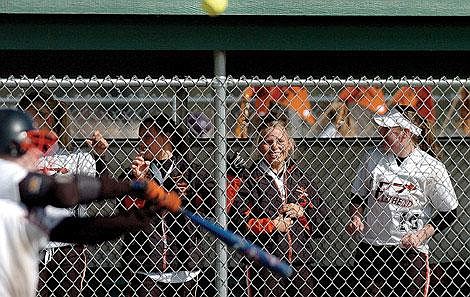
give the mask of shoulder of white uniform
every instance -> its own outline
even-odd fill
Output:
[[[15,162],[8,160],[0,158],[0,166],[2,166],[4,168],[8,168],[13,170],[14,168],[15,170],[18,169],[25,170],[22,166]]]
[[[28,174],[28,170],[26,169],[22,166],[18,164],[18,163],[3,159],[0,159],[0,165],[1,169],[4,174],[8,173],[14,176],[19,180],[23,178]]]
[[[65,150],[61,150],[55,153],[55,154],[43,157],[44,160],[49,162],[56,161],[61,161],[67,163],[71,161],[72,160],[76,162],[78,160],[93,160],[92,154],[78,150],[73,152],[69,152]]]
[[[92,154],[88,151],[81,148],[78,148],[76,149],[71,153],[74,154],[85,156],[92,156]]]
[[[93,159],[93,157],[91,153],[80,150],[77,150],[72,153],[73,154],[79,156],[82,158],[91,159],[89,158]]]
[[[416,156],[420,159],[420,163],[421,165],[427,167],[425,168],[434,172],[439,172],[445,170],[445,166],[444,165],[441,161],[427,153],[420,149],[416,149]]]
[[[95,167],[95,161],[93,157],[90,153],[82,151],[78,149],[72,152],[69,152],[65,150],[62,150],[51,156],[47,156],[46,164],[50,163],[54,164],[58,166],[62,166],[68,169],[70,173],[75,174],[85,174],[94,175],[96,170]]]
[[[72,152],[62,151],[54,155],[57,158],[65,158],[69,160],[82,161],[86,160],[87,161],[94,161],[94,159],[92,155],[89,153],[78,149]]]
[[[418,148],[415,150],[416,156],[417,156],[423,160],[427,162],[432,164],[441,163],[439,160],[422,150]]]

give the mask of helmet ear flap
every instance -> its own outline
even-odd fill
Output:
[[[29,139],[26,131],[21,131],[21,132],[17,134],[10,144],[10,155],[14,157],[17,157],[23,155],[30,147],[30,141]]]
[[[17,146],[18,149],[20,154],[18,155],[21,155],[27,152],[32,146],[31,147],[31,142],[28,136],[26,131],[22,131],[18,137],[18,138],[16,142]]]
[[[12,143],[9,144],[8,151],[10,156],[14,157],[18,157],[24,154],[25,151],[22,150],[20,146],[12,142]]]

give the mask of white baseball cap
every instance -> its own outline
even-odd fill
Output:
[[[399,127],[410,130],[413,135],[420,136],[422,129],[415,125],[410,121],[401,113],[395,110],[391,110],[390,112],[384,115],[378,115],[373,118],[374,120],[379,126],[389,128],[395,127]]]

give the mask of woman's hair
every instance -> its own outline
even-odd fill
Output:
[[[289,156],[291,156],[294,150],[294,144],[295,144],[293,139],[290,135],[287,129],[287,121],[284,119],[278,119],[274,117],[270,116],[265,116],[267,117],[264,117],[260,124],[258,128],[257,139],[257,143],[258,147],[259,145],[263,140],[263,139],[270,130],[274,129],[278,129],[282,131],[286,136],[290,145],[289,151],[288,152]]]
[[[431,125],[429,121],[420,116],[414,108],[410,106],[398,105],[395,108],[405,116],[409,120],[418,127],[421,128],[421,135],[413,137],[415,142],[419,145],[420,149],[424,151],[435,158],[440,159],[442,154],[442,147],[438,142],[434,130],[434,125]]]
[[[70,120],[62,103],[54,98],[52,93],[47,92],[43,91],[29,91],[22,97],[18,103],[17,107],[25,112],[29,108],[34,106],[35,103],[50,109],[54,120],[54,123],[52,129],[58,136],[60,142],[63,147],[68,148],[71,144],[71,137],[67,131],[70,124]],[[35,111],[39,113],[40,109]]]
[[[145,118],[140,125],[140,128],[150,129],[153,128],[160,132],[163,132],[169,139],[173,147],[173,154],[183,158],[189,155],[189,147],[188,143],[190,142],[189,137],[190,136],[186,137],[186,141],[182,138],[186,134],[184,128],[180,125],[177,126],[174,120],[167,116],[167,115],[163,113],[157,116],[150,116]]]

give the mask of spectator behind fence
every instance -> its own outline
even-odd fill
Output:
[[[2,124],[0,131],[0,210],[0,237],[2,241],[2,250],[0,254],[0,297],[30,297],[35,296],[38,278],[39,253],[49,239],[53,241],[76,243],[96,243],[117,238],[122,233],[141,229],[150,226],[151,219],[155,214],[158,207],[168,207],[174,211],[179,207],[181,201],[176,193],[168,193],[155,183],[139,181],[118,181],[105,176],[99,179],[82,175],[71,175],[66,178],[59,176],[49,176],[36,172],[36,163],[44,152],[57,141],[57,136],[50,131],[36,130],[31,117],[26,112],[10,109],[2,109],[0,113]],[[124,194],[136,194],[150,200],[154,206],[149,212],[139,210],[108,217],[92,217],[82,218],[44,211],[44,207],[49,205],[60,208],[72,207],[78,204],[113,198]],[[69,296],[56,288],[51,288],[53,296]]]
[[[406,106],[415,109],[417,114],[422,118],[427,121],[428,125],[432,127],[436,122],[436,103],[432,95],[432,86],[404,86],[399,89],[395,93],[392,98],[391,103],[400,106]]]
[[[372,126],[370,122],[375,114],[383,114],[387,112],[387,108],[383,92],[381,89],[374,87],[346,87],[341,90],[336,98],[320,116],[316,124],[314,125],[313,130],[319,137],[324,138],[350,137],[367,136],[372,136],[371,130]]]
[[[247,138],[250,133],[249,127],[253,124],[256,126],[256,123],[249,123],[254,119],[255,122],[269,115],[270,116],[278,112],[280,107],[282,113],[286,113],[290,110],[294,111],[302,121],[306,123],[310,126],[315,124],[316,120],[312,112],[312,107],[309,98],[309,92],[305,87],[295,86],[248,86],[243,92],[240,103],[240,113],[237,119],[234,131],[235,138]],[[255,110],[254,116],[250,115],[250,107],[252,104]],[[251,100],[255,102],[250,103]]]
[[[384,116],[375,116],[374,121],[379,125],[378,129],[383,138],[383,145],[366,152],[357,172],[357,176],[352,186],[352,198],[350,208],[351,220],[346,226],[347,232],[351,234],[360,233],[361,241],[355,255],[356,266],[351,277],[359,279],[359,285],[352,290],[359,296],[428,296],[430,276],[429,265],[429,239],[438,232],[442,232],[456,220],[456,210],[458,203],[448,172],[440,161],[431,155],[438,156],[440,152],[430,150],[433,146],[431,131],[426,121],[419,116],[414,109],[406,108],[401,111],[393,110]]]
[[[311,296],[313,288],[317,283],[312,274],[312,267],[315,263],[313,246],[309,240],[321,237],[328,231],[328,210],[318,193],[312,177],[307,175],[289,158],[294,148],[294,142],[288,133],[284,122],[275,120],[265,120],[259,128],[258,143],[258,150],[262,157],[247,171],[247,176],[237,194],[229,214],[231,218],[231,228],[247,237],[281,259],[289,262],[293,266],[295,273],[291,279],[282,279],[256,264],[247,267],[247,282],[249,286],[248,292],[249,296],[296,296]]]
[[[458,93],[461,105],[460,109],[459,110],[459,122],[458,127],[464,136],[470,136],[470,93],[466,87],[462,87],[459,91]]]
[[[123,255],[126,265],[130,268],[125,273],[129,285],[126,289],[126,296],[199,296],[202,292],[197,293],[198,282],[203,276],[208,264],[203,263],[203,249],[201,243],[201,236],[195,225],[183,216],[176,216],[167,212],[162,212],[153,222],[153,228],[146,232],[135,233],[125,237],[126,248]],[[132,162],[131,168],[127,171],[130,177],[145,180],[153,180],[168,190],[175,190],[179,192],[182,198],[184,207],[199,213],[208,213],[210,205],[214,203],[212,192],[215,184],[208,173],[194,161],[190,160],[187,143],[183,139],[182,129],[176,126],[173,120],[162,114],[156,117],[149,117],[143,120],[139,128],[139,152]],[[126,197],[123,205],[127,209],[138,208],[145,209],[149,206],[143,200]]]
[[[38,163],[38,169],[46,175],[63,175],[78,174],[92,176],[105,172],[105,158],[108,144],[99,131],[95,131],[92,138],[86,141],[93,149],[93,156],[87,152],[72,149],[71,137],[67,129],[70,123],[67,113],[61,102],[53,98],[51,93],[32,91],[23,96],[19,102],[18,107],[28,113],[33,119],[37,128],[53,130],[60,138],[56,145],[41,158]],[[87,263],[86,262],[86,250],[84,245],[74,245],[63,243],[50,242],[46,247],[40,270],[39,291],[40,296],[50,296],[53,290],[55,295],[80,296],[83,287]],[[84,216],[84,208],[65,209],[48,206],[46,212],[68,215]]]

